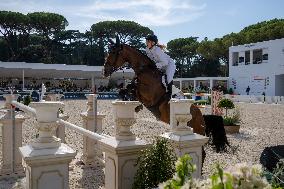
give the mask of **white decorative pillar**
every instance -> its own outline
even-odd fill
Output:
[[[2,133],[2,158],[1,173],[0,177],[5,178],[3,177],[23,176],[24,174],[24,170],[22,164],[22,158],[20,153],[19,152],[18,148],[22,146],[22,125],[26,118],[27,117],[25,117],[21,115],[15,115],[15,112],[12,112],[10,108],[11,106],[11,101],[17,99],[19,95],[13,95],[9,94],[4,96],[6,99],[5,105],[6,110],[4,115],[0,117],[0,122],[2,125],[1,129]],[[13,115],[15,119],[13,121]]]
[[[26,118],[27,117],[25,117],[21,115],[16,115],[14,114],[16,113],[11,111],[11,104],[12,100],[16,100],[19,96],[20,95],[8,94],[4,94],[5,100],[6,98],[5,105],[5,113],[4,115],[0,117],[0,122],[2,125],[1,129],[2,137],[2,162],[1,169],[0,173],[2,178],[7,177],[20,176],[24,176],[23,172],[24,170],[22,164],[22,158],[20,154],[18,148],[23,145],[22,144],[22,125]],[[13,121],[13,117],[15,118]]]
[[[197,165],[197,169],[192,176],[196,178],[201,178],[202,160],[202,147],[208,140],[208,138],[198,134],[192,132],[192,128],[186,125],[191,119],[192,117],[190,113],[190,108],[194,100],[188,99],[172,99],[170,102],[170,121],[171,131],[162,135],[164,137],[170,140],[175,150],[176,155],[179,157],[185,154],[189,154],[193,159],[193,163]]]
[[[83,128],[84,128],[93,132],[100,134],[102,133],[102,120],[104,119],[105,115],[94,112],[94,100],[97,96],[94,94],[88,94],[86,95],[87,99],[87,111],[81,114],[83,121]],[[93,165],[97,160],[101,162],[103,158],[101,149],[99,149],[98,142],[86,136],[83,136],[83,152],[82,159],[85,165]],[[98,115],[96,116],[95,117],[95,113]],[[97,117],[97,122],[95,118],[96,117]]]
[[[62,143],[65,143],[65,126],[61,124],[58,124],[57,128],[55,132],[56,137],[60,138]],[[49,101],[60,101],[60,99],[65,95],[61,94],[48,94],[47,97],[48,100],[49,98]],[[70,116],[66,115],[59,111],[58,113],[58,117],[63,120],[66,121],[69,117]],[[62,108],[61,110],[63,110]]]
[[[105,154],[105,188],[112,189],[131,189],[134,180],[134,176],[138,168],[134,166],[137,160],[139,154],[142,149],[145,149],[146,145],[145,141],[137,139],[134,134],[130,130],[130,128],[136,121],[134,117],[134,108],[141,104],[137,101],[113,101],[113,105],[115,124],[115,129],[116,133],[115,137],[111,137],[101,140],[100,143]]]
[[[194,87],[193,85],[194,89],[193,87],[194,93],[196,90],[196,80],[194,78]]]
[[[52,102],[44,101],[40,102],[33,102],[29,105],[36,109],[36,117],[38,124],[37,128],[39,132],[39,137],[30,144],[19,148],[25,162],[26,168],[26,189],[34,189],[39,188],[43,189],[54,188],[61,188],[65,189],[69,188],[69,164],[76,154],[76,152],[68,146],[60,141],[57,137],[53,136],[54,130],[55,132],[57,126],[56,122],[58,118],[58,109],[63,107],[65,105],[61,102]]]

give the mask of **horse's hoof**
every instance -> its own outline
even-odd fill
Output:
[[[143,105],[140,105],[135,108],[135,112],[137,113],[141,110],[143,109]]]

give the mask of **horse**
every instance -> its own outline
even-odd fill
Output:
[[[107,77],[125,65],[125,63],[128,63],[134,71],[136,76],[136,96],[139,101],[148,109],[152,112],[157,119],[166,123],[170,123],[170,107],[169,103],[170,97],[166,92],[165,88],[161,81],[162,75],[158,69],[156,68],[155,63],[139,50],[136,49],[128,45],[119,43],[119,40],[117,40],[116,44],[112,47],[104,65],[104,76]]]
[[[103,76],[108,77],[114,72],[125,66],[130,66],[134,71],[136,76],[135,83],[136,98],[148,109],[150,110],[157,119],[166,123],[169,124],[170,120],[170,106],[169,102],[171,97],[166,91],[166,89],[162,83],[162,75],[155,65],[155,63],[145,54],[139,50],[126,44],[120,44],[118,37],[116,42],[111,48],[104,65]],[[193,119],[187,124],[193,128],[193,132],[203,135],[205,134],[205,128],[206,126],[201,112],[199,108],[192,103],[190,109]],[[222,141],[222,146],[227,143],[227,140]],[[221,133],[222,136],[226,137],[227,134]],[[136,109],[140,109],[139,107]]]

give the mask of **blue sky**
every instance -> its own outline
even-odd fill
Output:
[[[158,35],[160,42],[166,44],[169,40],[182,37],[196,36],[201,40],[205,37],[212,39],[219,37],[232,32],[237,32],[246,26],[259,22],[275,18],[284,18],[284,0],[192,0],[91,0],[36,0],[0,0],[0,10],[8,10],[26,13],[40,11],[53,12],[61,14],[68,20],[69,24],[68,29],[77,29],[83,32],[90,29],[91,25],[100,21],[109,20],[117,20],[119,19],[135,21],[142,25],[147,26],[151,29]]]

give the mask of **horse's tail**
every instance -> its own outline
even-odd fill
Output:
[[[205,133],[209,138],[209,143],[213,144],[215,146],[216,150],[216,152],[220,152],[227,151],[227,147],[230,147],[230,145],[227,139],[226,133],[224,127],[223,119],[222,116],[210,115],[205,115],[203,116],[206,126]]]

